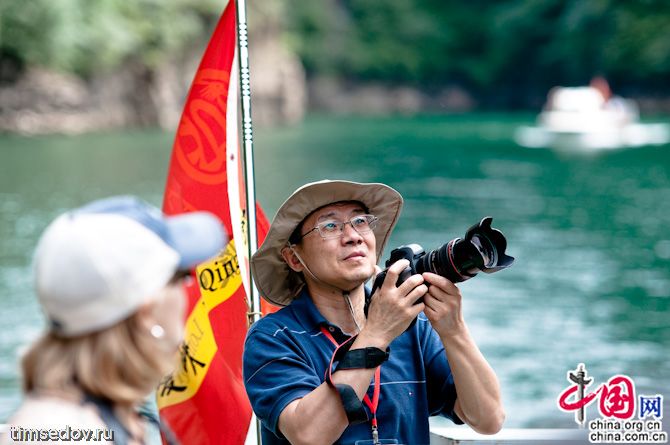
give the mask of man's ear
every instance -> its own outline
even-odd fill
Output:
[[[297,255],[294,250],[294,248],[286,246],[281,250],[281,254],[284,260],[293,271],[298,272],[302,272],[304,268]]]

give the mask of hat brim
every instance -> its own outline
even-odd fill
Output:
[[[192,212],[164,217],[167,234],[165,241],[180,255],[179,270],[187,270],[214,256],[225,247],[227,240],[225,232],[218,218],[207,212]]]
[[[398,192],[385,184],[377,183],[360,183],[338,180],[325,180],[304,185],[295,191],[282,205],[276,213],[264,242],[251,259],[251,269],[253,278],[262,297],[271,303],[280,306],[286,306],[295,298],[297,289],[292,289],[289,285],[290,269],[282,257],[281,250],[286,246],[290,236],[297,226],[312,212],[327,205],[343,201],[357,201],[363,203],[371,213],[378,217],[379,221],[374,233],[376,240],[376,253],[378,261],[401,212],[403,200]]]
[[[198,211],[172,215],[166,215],[161,211],[138,198],[133,196],[116,196],[92,202],[74,211],[78,214],[117,214],[138,222],[153,232],[180,255],[178,270],[187,270],[214,256],[226,246],[227,240],[226,232],[218,217],[208,212]]]

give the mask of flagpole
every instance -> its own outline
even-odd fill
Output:
[[[251,93],[248,42],[248,30],[246,12],[246,0],[235,0],[237,17],[239,68],[241,95],[241,109],[243,140],[243,151],[246,197],[248,254],[250,259],[257,249],[257,238],[255,186],[253,150],[253,139],[251,105]],[[250,268],[248,268],[249,278],[250,304],[249,323],[257,321],[261,314],[259,294],[252,280]]]
[[[241,93],[241,116],[242,120],[244,169],[246,198],[248,255],[249,261],[257,249],[257,233],[255,187],[253,148],[253,135],[251,105],[251,91],[248,44],[248,30],[246,10],[246,0],[235,0],[237,28],[237,39],[239,66],[239,73]],[[260,297],[251,275],[251,268],[247,266],[250,297],[250,306],[248,314],[249,325],[260,319],[261,315]],[[260,422],[252,413],[256,429],[256,444],[262,444]]]

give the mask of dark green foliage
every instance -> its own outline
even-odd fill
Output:
[[[355,80],[377,80],[393,83],[410,83],[428,89],[447,84],[459,84],[484,97],[493,105],[515,106],[516,97],[523,103],[543,101],[545,92],[552,86],[586,84],[594,74],[603,74],[611,80],[615,89],[635,89],[640,93],[669,92],[667,80],[670,76],[670,2],[661,0],[633,1],[610,0],[348,0],[286,0],[290,6],[287,26],[295,49],[303,60],[310,74],[333,74]]]
[[[85,76],[97,71],[114,68],[132,58],[140,61],[148,66],[152,66],[174,53],[183,50],[190,40],[203,34],[205,26],[212,16],[218,17],[222,8],[216,0],[39,0],[0,0],[0,54],[16,54],[24,64],[39,65]]]
[[[266,27],[269,21],[284,28],[283,39],[300,57],[309,75],[326,75],[354,81],[377,81],[418,86],[428,91],[448,85],[461,85],[492,106],[513,106],[540,103],[551,86],[584,84],[595,74],[606,75],[616,91],[640,94],[668,94],[670,90],[670,2],[663,0],[276,0],[251,1],[249,12],[251,26]],[[0,0],[0,81],[19,66],[37,64],[85,75],[115,67],[131,58],[151,67],[186,49],[194,38],[206,38],[225,3],[221,0]]]

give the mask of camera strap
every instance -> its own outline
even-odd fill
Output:
[[[326,372],[325,381],[337,390],[339,394],[348,419],[351,424],[362,423],[369,420],[362,403],[351,386],[344,384],[336,384],[332,382],[333,364],[338,361],[337,369],[347,369],[376,368],[373,380],[374,392],[371,400],[366,392],[362,401],[368,406],[372,415],[371,424],[374,443],[378,443],[378,424],[376,414],[379,402],[380,388],[381,363],[389,358],[389,350],[384,352],[377,348],[369,348],[349,350],[356,336],[350,338],[340,345],[328,330],[322,325],[321,331],[336,347]],[[347,359],[353,353],[353,358]],[[368,351],[373,349],[379,352]]]

